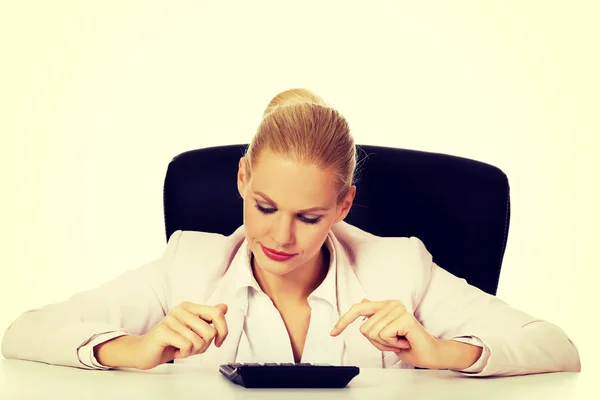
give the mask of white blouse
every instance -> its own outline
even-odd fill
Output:
[[[240,257],[241,262],[236,265],[236,294],[245,317],[243,330],[241,336],[235,361],[239,363],[251,362],[262,363],[268,362],[279,363],[294,363],[294,359],[291,342],[283,320],[280,314],[269,297],[262,291],[252,272],[250,250],[245,241],[240,251],[245,252],[245,257]],[[340,318],[337,305],[336,286],[336,257],[334,247],[329,236],[325,242],[330,253],[330,264],[328,272],[324,280],[308,297],[308,303],[311,309],[310,321],[301,359],[301,363],[345,365],[344,358],[345,350],[342,336],[332,337],[329,333]]]

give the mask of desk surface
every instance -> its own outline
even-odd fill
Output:
[[[76,399],[80,398],[91,399],[195,399],[281,399],[284,392],[286,400],[311,398],[311,400],[324,399],[492,399],[512,400],[525,399],[599,399],[589,390],[598,386],[587,386],[590,377],[580,373],[557,373],[497,378],[476,378],[462,377],[448,371],[397,369],[361,369],[360,374],[351,381],[347,388],[322,390],[310,389],[291,389],[281,390],[247,389],[230,383],[219,372],[191,366],[166,364],[148,371],[126,370],[99,371],[47,365],[42,363],[1,359],[0,364],[0,399],[48,399],[53,398]]]

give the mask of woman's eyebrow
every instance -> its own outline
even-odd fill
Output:
[[[304,213],[318,211],[326,211],[330,209],[331,208],[325,207],[314,207],[307,209],[298,211],[297,213]],[[253,193],[258,195],[262,197],[273,206],[277,208],[278,207],[276,203],[269,197],[265,194],[259,191],[253,191]]]

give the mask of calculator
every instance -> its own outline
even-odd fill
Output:
[[[344,388],[360,372],[357,366],[341,366],[326,364],[298,363],[229,363],[220,365],[219,370],[226,378],[235,384],[248,388]]]

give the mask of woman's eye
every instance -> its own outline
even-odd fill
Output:
[[[261,206],[257,204],[256,207],[259,211],[265,214],[270,214],[275,212],[277,210],[272,208],[267,208],[261,207]]]
[[[322,217],[313,218],[309,218],[304,216],[300,214],[298,214],[298,218],[303,222],[309,224],[315,224],[319,222],[321,218]],[[278,210],[271,208],[267,208],[263,207],[256,203],[256,207],[261,213],[266,214],[271,214]]]
[[[299,215],[299,218],[304,222],[310,224],[314,224],[318,223],[321,218],[322,217],[314,218],[308,218],[301,215]]]

